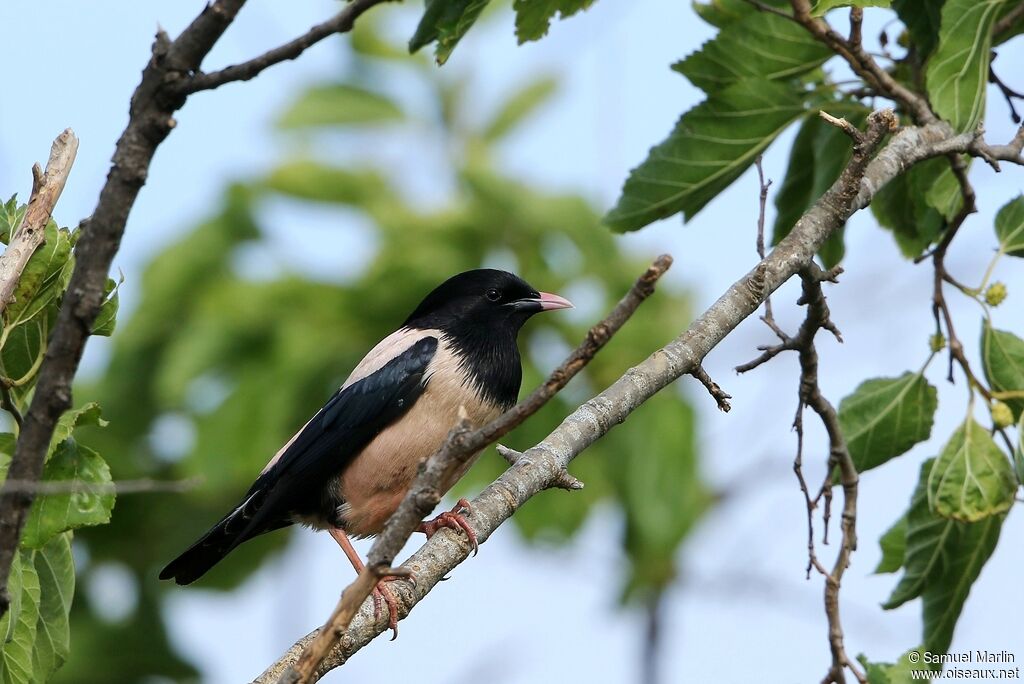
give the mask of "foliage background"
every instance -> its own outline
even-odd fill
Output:
[[[678,258],[671,281],[694,292],[692,304],[659,312],[663,295],[640,314],[667,327],[624,342],[614,363],[623,367],[678,330],[689,309],[700,309],[752,263],[757,182],[747,176],[684,227],[675,218],[639,235],[614,238],[589,222],[614,201],[625,173],[701,94],[666,66],[696,48],[707,30],[683,4],[608,2],[553,28],[553,39],[516,50],[509,17],[501,11],[469,35],[441,74],[429,77],[406,66],[356,63],[340,40],[246,84],[196,98],[179,117],[179,131],[158,157],[118,261],[126,275],[121,346],[135,349],[134,361],[97,380],[112,349],[91,341],[91,363],[107,414],[125,416],[114,430],[98,434],[118,476],[180,471],[137,446],[131,429],[145,423],[126,416],[184,403],[188,379],[229,356],[252,385],[235,418],[244,431],[198,430],[207,485],[188,496],[123,497],[115,510],[115,525],[77,545],[77,559],[88,571],[78,603],[77,639],[65,681],[110,675],[86,660],[116,633],[124,673],[186,677],[190,668],[160,654],[155,608],[163,600],[171,642],[212,681],[235,681],[254,675],[296,636],[318,622],[350,571],[330,541],[306,533],[291,540],[288,554],[265,565],[233,594],[160,588],[153,578],[160,563],[217,514],[265,455],[258,453],[308,413],[348,365],[402,314],[366,319],[363,302],[402,312],[404,287],[377,287],[387,274],[376,250],[390,246],[412,291],[430,279],[415,269],[429,253],[443,274],[485,254],[441,249],[399,234],[383,239],[355,212],[292,203],[253,185],[284,159],[316,154],[337,163],[370,159],[398,184],[424,232],[457,218],[463,245],[476,247],[484,232],[505,250],[487,253],[499,260],[514,254],[541,288],[558,290],[542,260],[509,241],[525,232],[591,234],[587,268],[625,282],[637,268],[610,267],[613,241],[633,264],[666,249]],[[790,472],[793,439],[786,429],[795,405],[795,367],[786,359],[741,379],[728,371],[768,338],[757,322],[749,322],[709,358],[708,369],[735,396],[733,413],[719,416],[706,396],[692,394],[701,419],[702,469],[723,500],[677,557],[682,570],[663,615],[669,680],[715,676],[738,643],[748,655],[742,672],[768,661],[780,681],[816,677],[827,658],[818,584],[803,582],[803,505]],[[524,546],[510,527],[406,622],[397,644],[376,643],[349,665],[350,675],[402,676],[428,657],[439,681],[503,671],[511,682],[586,675],[574,654],[588,654],[592,678],[632,681],[635,658],[642,646],[644,614],[615,607],[628,571],[618,551],[624,523],[612,507],[602,507],[570,544]],[[195,9],[168,2],[119,9],[116,19],[67,4],[1,9],[5,23],[50,28],[63,49],[37,68],[58,75],[51,107],[31,112],[7,96],[0,101],[0,175],[3,189],[27,186],[27,171],[44,141],[70,122],[84,144],[58,215],[65,224],[90,210],[157,19],[174,33]],[[823,389],[836,401],[866,376],[897,375],[926,356],[930,270],[906,267],[890,237],[861,214],[848,227],[847,277],[828,293],[847,345],[822,344]],[[949,431],[937,431],[933,442],[864,478],[860,523],[861,544],[843,591],[849,650],[891,660],[914,643],[919,627],[917,606],[882,614],[893,579],[869,575],[878,558],[875,540],[905,507],[921,461],[937,452]],[[415,118],[400,128],[318,135],[274,132],[272,123],[303,88],[344,75],[393,94]],[[1020,649],[1010,617],[1024,605],[1009,588],[1021,559],[1020,545],[1002,544],[986,568],[959,626],[953,648]],[[462,117],[461,127],[479,130],[509,94],[543,74],[558,74],[563,86],[552,102],[491,150],[439,135],[433,83],[464,93],[446,107]],[[261,4],[248,8],[210,61],[227,63],[293,35],[335,8],[331,3],[310,3],[283,10]],[[971,220],[949,266],[976,280],[989,259],[993,210],[1021,188],[1012,174],[994,175],[979,163],[975,172],[983,212]],[[646,409],[608,439],[606,461],[623,470],[594,473],[597,453],[579,459],[577,473],[598,496],[642,466],[640,451],[620,449],[625,430],[661,435],[643,425]],[[557,207],[488,176],[495,168],[547,195],[583,193],[594,209],[570,201]],[[457,615],[483,628],[459,631],[467,646],[438,657],[436,634]],[[260,552],[286,541],[279,535],[237,557],[212,583],[230,585]],[[539,498],[557,523],[571,525],[578,502],[558,491]],[[942,385],[937,424],[953,425],[962,415],[962,391]],[[1003,103],[994,97],[987,118],[991,140],[1007,139],[1012,131]],[[9,64],[43,37],[25,31],[0,45],[0,59]],[[410,36],[418,7],[387,12],[385,34]],[[791,132],[766,156],[766,172],[781,185]],[[786,289],[775,301],[780,321],[796,326],[795,293]],[[247,341],[244,348],[212,345],[215,335],[191,335],[194,326],[231,331],[225,342]],[[1024,281],[1006,268],[1011,299],[996,316],[1006,322]],[[161,422],[153,445],[171,444],[182,435],[175,420]],[[542,659],[522,663],[509,643],[541,649]],[[302,380],[293,387],[276,382],[262,362]],[[399,230],[407,219],[389,202],[378,208]],[[256,194],[260,241],[243,209]],[[31,74],[15,73],[8,92],[27,89]],[[1003,538],[1019,538],[1021,522],[1011,515]],[[554,411],[539,419],[531,438],[557,419]],[[206,231],[169,249],[205,221]],[[508,616],[497,629],[483,612]],[[317,286],[300,285],[295,273],[313,276]],[[687,499],[687,480],[678,475],[679,499]],[[550,619],[537,617],[533,606],[551,607]],[[1019,46],[999,59],[1021,61]],[[545,368],[557,361],[555,354],[536,359]],[[303,330],[323,326],[325,341]],[[467,185],[458,168],[476,173]],[[251,183],[224,194],[226,184]],[[498,468],[492,453],[482,466]]]

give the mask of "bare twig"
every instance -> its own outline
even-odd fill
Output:
[[[756,247],[759,258],[764,261],[765,255],[765,242],[764,238],[765,226],[766,206],[769,188],[773,184],[771,179],[766,180],[763,169],[762,156],[758,155],[755,161],[755,165],[758,173],[759,187],[759,210],[757,222],[757,232]],[[765,312],[761,319],[781,340],[785,340],[785,335],[774,320],[770,296],[765,299],[764,306]]]
[[[829,626],[829,641],[833,661],[823,682],[841,684],[845,683],[845,670],[849,669],[860,683],[866,684],[866,677],[846,654],[839,610],[839,592],[842,578],[856,544],[856,507],[858,476],[841,431],[835,410],[821,392],[818,382],[818,357],[814,340],[819,330],[828,330],[841,342],[841,335],[831,319],[829,308],[821,287],[823,281],[835,282],[841,268],[825,272],[812,262],[800,273],[804,291],[797,303],[808,306],[805,319],[796,335],[785,340],[742,369],[748,370],[786,350],[798,351],[801,370],[797,409],[793,425],[798,438],[793,467],[805,503],[807,519],[807,578],[815,568],[825,579],[824,603]],[[809,406],[820,418],[829,436],[830,448],[824,481],[816,496],[812,497],[803,470],[804,438],[803,412]],[[832,478],[838,467],[844,494],[844,508],[842,518],[842,543],[832,570],[828,570],[817,556],[814,540],[814,512],[823,498],[824,543],[828,544],[828,530],[831,511]]]
[[[864,48],[860,41],[848,40],[835,31],[823,18],[811,16],[811,0],[791,0],[795,19],[820,41],[830,48],[847,62],[856,74],[866,81],[869,87],[899,103],[920,125],[939,121],[930,108],[926,99],[895,80],[891,74],[880,66]],[[860,29],[853,31],[851,25],[851,38],[859,38]]]
[[[445,444],[422,466],[408,493],[373,544],[367,558],[366,571],[389,566],[422,521],[438,504],[442,495],[441,484],[482,449],[513,429],[542,407],[579,372],[623,325],[642,302],[653,292],[655,284],[671,265],[671,257],[662,254],[647,270],[606,318],[592,327],[579,347],[549,376],[548,380],[523,401],[490,423],[473,432],[465,418],[451,431]],[[354,584],[346,589],[328,621],[303,651],[295,665],[284,670],[278,680],[282,684],[310,681],[325,658],[348,628],[359,607],[367,599],[375,583],[366,582],[362,573]],[[562,486],[567,483],[569,489],[579,489],[568,478],[568,474],[559,472],[549,481],[548,486]],[[395,574],[392,568],[383,574]]]
[[[808,265],[821,245],[858,209],[863,208],[880,188],[917,161],[946,153],[948,128],[927,130],[913,128],[898,132],[885,148],[871,158],[884,136],[895,127],[895,115],[888,110],[869,115],[865,147],[856,153],[831,188],[801,218],[790,232],[761,263],[731,286],[709,309],[691,323],[689,328],[574,411],[545,440],[525,452],[516,463],[472,501],[472,526],[482,543],[527,500],[550,485],[572,460],[637,408],[676,379],[689,372],[745,318],[756,311],[767,296]],[[428,594],[435,585],[467,557],[470,550],[459,534],[437,533],[404,564],[415,572],[416,587],[398,583],[400,609],[406,613]],[[338,666],[388,628],[387,621],[374,616],[372,607],[365,603],[345,634],[313,675],[317,677]],[[301,639],[254,681],[261,684],[279,681],[280,674],[292,666],[316,635],[315,631]]]
[[[719,409],[724,412],[729,412],[731,408],[729,401],[731,395],[727,394],[708,374],[702,366],[699,364],[689,373],[705,387],[710,395],[714,398]]]
[[[29,492],[38,495],[74,494],[78,493],[103,495],[110,494],[171,493],[183,493],[193,490],[201,484],[203,478],[193,477],[180,480],[158,480],[146,478],[131,480],[123,480],[106,483],[93,483],[77,480],[34,481],[8,480],[4,484],[10,492]]]
[[[186,95],[200,91],[213,89],[230,82],[250,80],[269,67],[288,60],[294,60],[307,49],[331,35],[344,33],[351,30],[356,19],[369,8],[390,0],[353,0],[329,20],[315,26],[301,36],[248,61],[208,73],[198,72],[181,83],[177,89],[179,94]]]
[[[53,142],[44,173],[37,164],[32,167],[33,182],[31,194],[23,219],[18,227],[12,231],[7,248],[0,257],[0,314],[11,301],[22,273],[32,255],[45,242],[45,229],[65,186],[77,153],[79,142],[73,131],[69,128],[62,132]]]
[[[579,490],[584,488],[585,484],[569,473],[567,469],[563,469],[555,477],[552,483],[552,486],[571,491]],[[524,462],[524,454],[501,444],[496,444],[496,450],[501,457],[511,466],[515,466]]]

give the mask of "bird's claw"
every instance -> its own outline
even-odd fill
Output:
[[[462,497],[451,510],[442,513],[432,520],[421,523],[420,529],[429,539],[441,528],[447,527],[457,531],[461,530],[467,535],[474,556],[478,553],[479,545],[476,534],[469,525],[462,512],[472,513],[471,504]]]

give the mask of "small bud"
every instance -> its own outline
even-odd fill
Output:
[[[942,333],[935,333],[929,337],[929,347],[933,353],[937,353],[944,349],[946,345],[946,339]]]
[[[985,293],[985,300],[987,304],[993,307],[999,306],[1006,298],[1008,293],[1006,285],[1001,282],[996,282],[989,286]]]
[[[1005,428],[1013,425],[1014,420],[1012,411],[1008,405],[1001,401],[995,399],[990,408],[993,423],[996,428]]]

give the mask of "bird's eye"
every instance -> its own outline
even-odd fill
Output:
[[[487,299],[493,302],[497,302],[501,297],[501,293],[496,288],[491,288],[486,291],[485,295]]]

